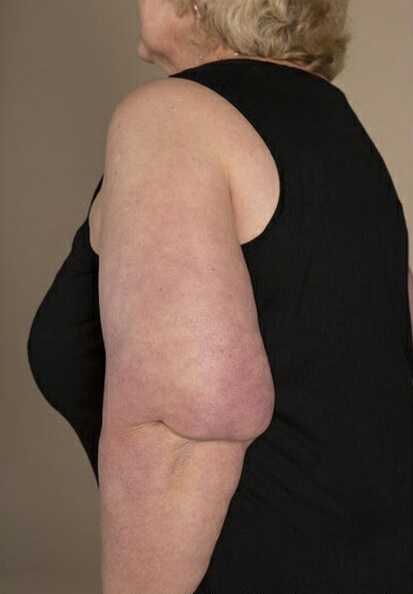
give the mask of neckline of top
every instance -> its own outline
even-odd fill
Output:
[[[286,71],[294,71],[306,75],[312,79],[316,79],[320,81],[325,85],[332,89],[338,91],[342,95],[344,94],[342,90],[338,87],[325,78],[302,68],[280,63],[267,60],[262,60],[254,58],[246,57],[235,57],[233,58],[230,57],[226,58],[222,58],[218,60],[214,60],[210,62],[206,62],[200,65],[201,67],[210,64],[219,63],[242,62],[251,62],[255,64],[259,63],[261,64],[275,66],[276,68],[283,69]]]

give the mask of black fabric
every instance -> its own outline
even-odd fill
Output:
[[[413,588],[412,513],[412,406],[413,348],[407,284],[408,262],[408,237],[403,208],[383,159],[341,90],[321,77],[285,65],[242,58],[213,62],[169,75],[198,82],[224,97],[250,122],[265,141],[279,168],[282,196],[268,225],[259,236],[241,246],[253,287],[262,335],[274,378],[276,395],[274,417],[268,429],[247,450],[243,471],[206,574],[195,594],[412,594]],[[72,424],[87,452],[97,477],[97,447],[100,428],[105,355],[100,327],[97,289],[98,259],[89,245],[87,219],[76,233],[70,253],[36,313],[28,342],[29,360],[36,382],[48,401]]]
[[[88,217],[76,232],[72,244],[72,249],[55,276],[54,280],[37,310],[31,325],[27,346],[29,362],[33,376],[40,390],[49,403],[67,419],[77,433],[90,461],[98,484],[98,466],[97,462],[98,446],[101,427],[105,365],[105,353],[100,321],[98,291],[98,274],[99,258],[91,248],[89,240]],[[91,204],[98,193],[103,181],[103,175],[94,193]]]

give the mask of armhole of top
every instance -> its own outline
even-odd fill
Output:
[[[279,176],[280,189],[279,198],[276,206],[265,226],[258,234],[249,240],[240,244],[241,250],[246,251],[267,239],[282,211],[284,202],[284,168],[282,158],[278,152],[271,148],[260,128],[258,118],[252,117],[249,110],[242,101],[234,102],[231,97],[231,93],[226,92],[225,86],[214,83],[211,85],[195,76],[190,73],[191,68],[168,76],[168,78],[181,78],[189,80],[202,86],[219,96],[233,107],[248,125],[258,134],[273,160]]]
[[[104,174],[102,174],[102,175],[95,190],[88,209],[87,215],[87,219],[89,219],[89,216],[92,205],[100,190],[103,182],[104,176]]]

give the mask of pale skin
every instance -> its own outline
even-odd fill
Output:
[[[108,128],[103,187],[90,212],[91,245],[99,255],[99,295],[106,359],[102,431],[99,446],[102,594],[192,594],[204,576],[242,470],[246,450],[269,424],[276,405],[275,387],[260,334],[252,289],[240,246],[263,231],[280,198],[277,166],[263,141],[249,123],[234,107],[209,89],[190,80],[160,79],[139,86],[119,103]],[[140,28],[138,58],[158,65],[166,74],[233,55],[233,49],[222,46],[210,54],[192,45],[196,13],[177,18],[169,0],[141,0],[138,4]],[[409,285],[413,292],[413,276]]]
[[[109,130],[99,241],[100,266],[99,287],[102,326],[107,356],[102,429],[99,452],[102,552],[102,581],[104,594],[181,594],[193,592],[203,577],[238,481],[247,447],[267,427],[274,408],[274,387],[258,328],[252,290],[242,256],[228,186],[229,169],[223,166],[220,143],[215,143],[217,99],[189,81],[171,79],[152,83],[125,99],[115,115]],[[269,166],[264,157],[261,169]],[[270,197],[274,205],[274,185]]]

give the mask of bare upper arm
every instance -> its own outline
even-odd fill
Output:
[[[196,439],[248,439],[261,433],[269,425],[274,405],[274,390],[271,373],[260,333],[251,284],[236,232],[224,160],[214,136],[213,113],[203,90],[187,81],[164,79],[145,84],[128,95],[117,107],[109,125],[104,179],[105,199],[100,235],[99,296],[106,360],[103,424],[106,428],[161,421],[179,434]]]

